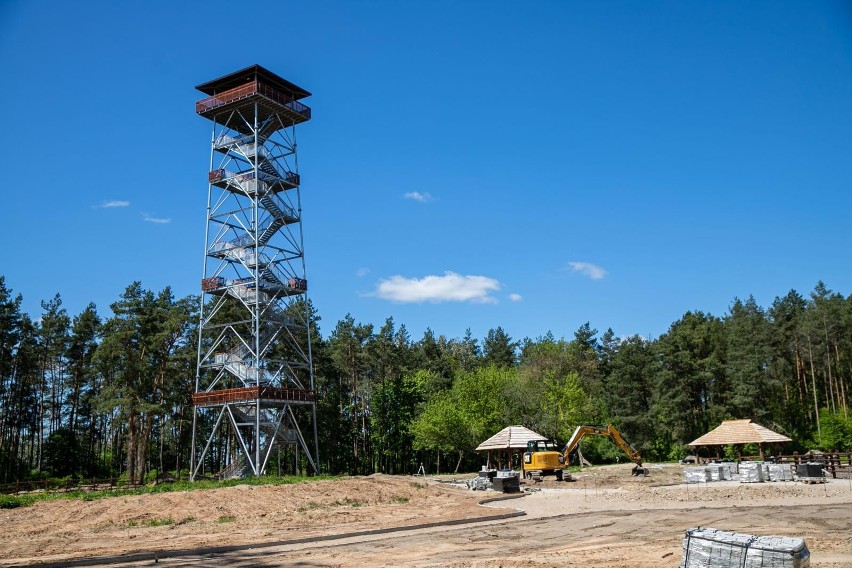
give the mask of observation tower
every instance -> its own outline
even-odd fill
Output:
[[[310,93],[257,64],[195,87],[207,96],[196,103],[196,113],[212,122],[212,128],[203,271],[201,282],[202,298],[194,404],[191,479],[203,476],[235,477],[264,474],[273,457],[279,472],[283,455],[285,471],[300,471],[301,465],[318,474],[318,442],[304,252],[301,225],[302,215],[295,126],[311,119],[311,109],[301,102]]]

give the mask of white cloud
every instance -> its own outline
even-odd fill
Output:
[[[116,208],[127,207],[131,204],[129,201],[117,200],[105,200],[97,207],[102,208]]]
[[[521,295],[516,293],[513,293],[509,295],[509,299],[513,302],[519,302],[523,300],[522,296]]]
[[[358,268],[355,273],[356,276],[360,278],[365,276],[370,273],[370,269],[362,267],[363,268]]]
[[[415,192],[408,192],[404,194],[405,198],[414,200],[419,202],[424,203],[428,202],[432,200],[431,194],[427,192],[423,193],[418,192],[414,191]]]
[[[407,278],[397,275],[380,281],[374,295],[387,300],[400,303],[416,303],[429,302],[433,303],[452,302],[494,303],[498,301],[489,294],[500,289],[500,283],[495,279],[483,276],[470,275],[466,276],[447,271],[443,276],[431,275],[419,279],[415,278]]]
[[[569,266],[573,272],[578,272],[587,277],[594,280],[598,280],[602,279],[607,275],[607,271],[601,267],[587,262],[578,262],[569,262]]]
[[[167,224],[171,223],[171,218],[162,218],[154,217],[147,215],[143,215],[143,221],[156,224]]]

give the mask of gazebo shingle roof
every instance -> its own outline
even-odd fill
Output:
[[[791,442],[791,439],[753,422],[749,418],[739,420],[727,420],[722,422],[720,426],[698,438],[687,445],[691,447],[701,446],[732,445],[752,443],[756,444]]]
[[[479,445],[475,451],[493,450],[518,449],[526,449],[528,440],[546,440],[546,438],[535,432],[522,426],[515,425],[505,428]]]

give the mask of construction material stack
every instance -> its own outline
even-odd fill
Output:
[[[499,491],[505,493],[515,493],[520,492],[520,483],[518,473],[510,470],[499,470],[492,480],[492,487],[495,491]]]
[[[768,464],[769,476],[769,481],[793,481],[793,471],[791,465],[787,464]]]
[[[804,539],[779,536],[758,536],[698,527],[686,531],[682,546],[683,552],[680,568],[705,568],[711,566],[719,568],[810,568],[810,554]]]
[[[800,481],[807,483],[826,483],[825,473],[821,463],[804,463],[802,464],[798,464],[797,469],[797,476]]]
[[[760,483],[765,481],[765,470],[762,462],[742,462],[739,467],[740,483]]]

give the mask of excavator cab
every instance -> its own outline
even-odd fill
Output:
[[[557,446],[553,443],[549,441],[545,440],[531,440],[527,442],[527,453],[550,451],[558,451]]]
[[[548,440],[531,440],[527,442],[527,447],[526,451],[523,455],[522,466],[522,472],[525,478],[529,480],[533,479],[540,481],[543,476],[548,475],[554,475],[560,482],[563,478],[563,458],[556,445]]]

